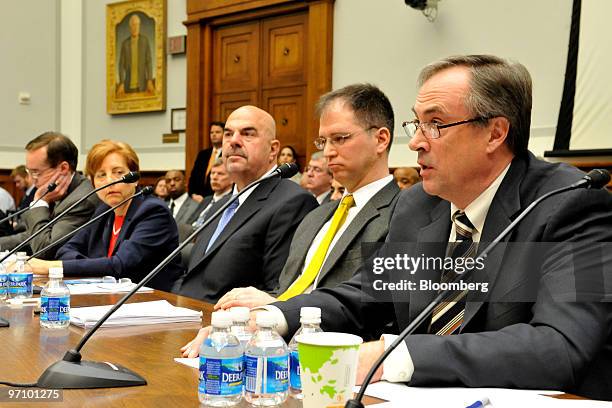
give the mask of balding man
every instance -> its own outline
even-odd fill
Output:
[[[179,294],[215,303],[219,297],[234,287],[251,286],[267,291],[274,289],[289,252],[290,243],[296,228],[304,216],[317,205],[316,198],[289,180],[274,178],[265,181],[245,193],[214,222],[202,231],[192,251],[188,271],[176,288]],[[231,113],[227,120],[223,134],[222,153],[228,173],[235,184],[232,195],[242,191],[249,183],[267,176],[275,170],[280,143],[275,136],[275,121],[268,113],[254,106],[243,106]],[[210,211],[213,212],[227,200],[222,200]]]
[[[399,167],[393,172],[393,176],[399,188],[403,190],[412,186],[420,181],[420,177],[418,172],[415,168],[409,167]]]
[[[121,98],[130,93],[141,92],[155,93],[155,87],[152,72],[153,65],[150,46],[149,39],[140,32],[141,20],[137,13],[133,13],[129,19],[129,23],[130,37],[124,40],[121,47],[119,66],[119,70],[120,82],[117,89],[117,96]]]

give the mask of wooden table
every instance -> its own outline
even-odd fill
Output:
[[[179,348],[193,338],[201,325],[197,323],[179,323],[100,329],[88,342],[81,351],[84,360],[107,361],[124,366],[143,376],[148,381],[146,386],[105,389],[63,390],[63,403],[12,403],[0,402],[1,407],[51,406],[90,407],[197,407],[199,403],[197,396],[197,370],[174,362],[173,357],[180,357]],[[0,317],[10,321],[11,327],[0,329],[0,380],[21,383],[33,383],[49,365],[62,358],[67,350],[75,347],[86,330],[71,325],[67,330],[40,329],[38,316],[33,314],[33,306],[16,307],[0,304]],[[165,299],[174,305],[203,311],[203,324],[209,324],[212,305],[185,297],[159,291],[135,295],[129,302],[139,302]],[[114,304],[123,295],[81,295],[71,297],[71,307]],[[301,407],[301,403],[290,398],[284,407]],[[368,403],[381,402],[372,398],[366,398]],[[243,402],[242,406],[249,406]]]

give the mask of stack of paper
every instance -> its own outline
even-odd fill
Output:
[[[116,327],[136,325],[143,325],[165,323],[188,322],[201,322],[202,312],[180,307],[176,307],[164,300],[146,302],[126,304],[120,307],[101,327]],[[113,305],[108,306],[100,306],[76,308],[72,308],[70,312],[70,322],[78,327],[91,328]]]
[[[71,295],[99,294],[120,293],[126,293],[132,290],[137,285],[133,283],[80,283],[78,284],[67,284]],[[136,292],[141,293],[152,292],[154,289],[144,286]]]

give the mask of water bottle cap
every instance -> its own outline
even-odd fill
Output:
[[[27,252],[17,252],[16,254],[16,258],[19,260],[23,260],[28,258]]]
[[[49,269],[49,277],[52,278],[63,278],[63,268],[61,267],[52,267],[50,268]]]
[[[276,325],[276,321],[274,316],[272,312],[267,311],[263,311],[256,314],[256,324],[259,326],[263,326],[267,327],[274,326]]]
[[[321,309],[318,307],[302,307],[300,311],[300,318],[316,319],[316,318],[320,319],[321,317]]]
[[[217,311],[212,313],[211,318],[211,323],[213,327],[222,328],[227,328],[231,326],[233,322],[232,317],[230,313],[226,311]]]
[[[250,309],[247,307],[234,307],[230,308],[230,310],[234,322],[248,322],[250,318]]]

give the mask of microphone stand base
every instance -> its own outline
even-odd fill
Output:
[[[48,367],[40,377],[37,382],[37,386],[41,388],[62,389],[114,388],[119,387],[146,385],[147,383],[145,379],[127,368],[109,363],[86,361],[73,362],[61,360]]]
[[[344,407],[347,408],[364,408],[364,406],[362,402],[354,399],[351,399],[346,402]]]

